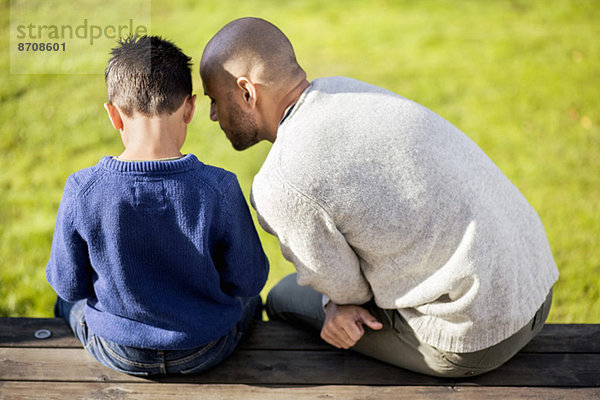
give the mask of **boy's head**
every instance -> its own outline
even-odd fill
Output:
[[[144,36],[138,37],[129,37],[120,41],[118,46],[112,49],[111,56],[105,71],[109,104],[118,107],[128,118],[137,112],[149,117],[164,114],[171,114],[179,108],[187,97],[192,95],[191,59],[172,43],[157,36]]]

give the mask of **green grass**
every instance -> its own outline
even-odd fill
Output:
[[[194,58],[194,83],[197,94],[203,94],[197,70],[203,47],[215,31],[234,18],[251,15],[270,19],[290,37],[300,62],[311,79],[322,76],[346,75],[381,86],[421,103],[448,119],[476,141],[528,198],[543,220],[560,272],[550,318],[554,322],[600,322],[600,95],[600,41],[600,11],[596,1],[326,1],[299,1],[274,2],[269,0],[209,1],[152,1],[152,32],[173,40]],[[93,164],[102,156],[121,152],[120,136],[111,128],[102,106],[106,96],[102,75],[18,75],[9,73],[9,1],[0,1],[2,40],[0,44],[0,217],[0,315],[49,316],[55,296],[45,280],[45,266],[49,254],[56,212],[65,180],[74,171]],[[246,195],[270,145],[264,142],[245,152],[235,152],[215,123],[208,121],[208,101],[200,99],[196,116],[189,128],[185,152],[193,152],[206,162],[236,172]],[[259,230],[272,267],[266,290],[294,268],[282,258],[277,240]],[[72,62],[84,62],[76,53]]]

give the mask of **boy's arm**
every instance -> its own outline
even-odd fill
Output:
[[[89,260],[87,244],[76,230],[76,210],[73,192],[74,183],[72,178],[68,179],[58,211],[50,258],[46,270],[47,280],[59,296],[64,300],[73,302],[93,296],[92,279],[91,275],[92,271],[91,265]]]
[[[224,195],[221,207],[221,224],[223,228],[223,236],[217,251],[221,254],[215,255],[220,259],[217,263],[221,278],[223,291],[233,296],[250,297],[259,294],[267,280],[269,268],[268,260],[264,252],[243,194],[235,176]]]

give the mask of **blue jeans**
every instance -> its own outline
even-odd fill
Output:
[[[254,320],[261,320],[262,304],[260,296],[242,299],[243,312],[240,321],[225,335],[199,348],[183,350],[163,350],[143,349],[120,345],[97,336],[88,328],[85,319],[84,311],[86,299],[73,303],[68,302],[58,297],[54,312],[56,316],[64,319],[68,322],[76,337],[83,345],[87,352],[93,356],[100,363],[115,370],[132,375],[143,376],[174,374],[189,374],[202,372],[215,366],[225,360],[234,350]]]

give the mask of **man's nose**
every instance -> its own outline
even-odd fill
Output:
[[[212,121],[218,121],[217,116],[216,109],[216,105],[212,104],[211,103],[210,109],[209,116]]]

